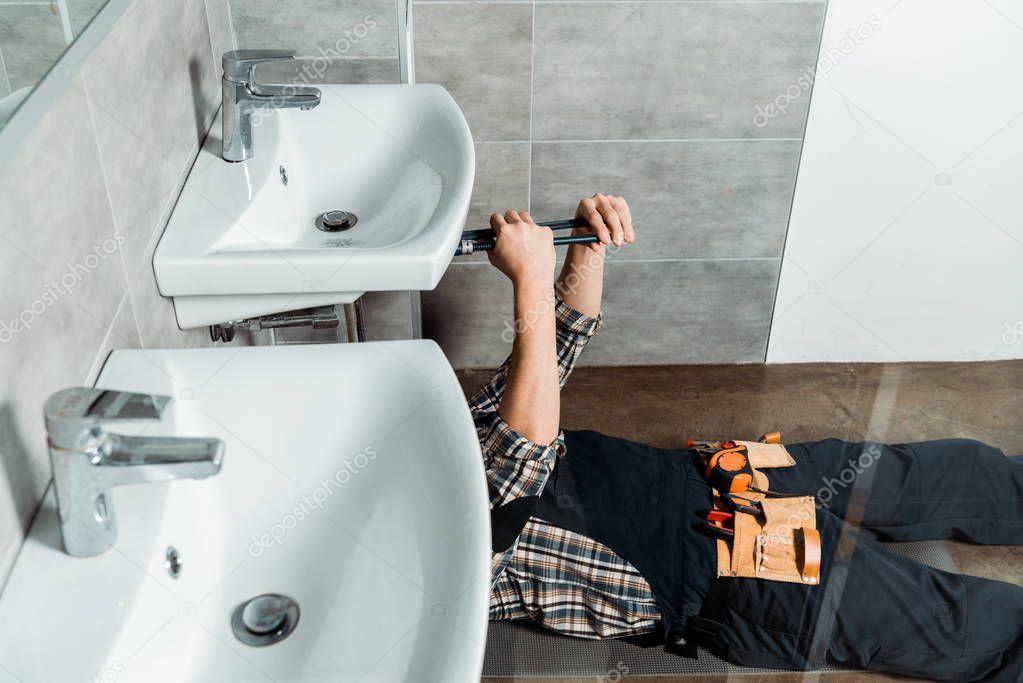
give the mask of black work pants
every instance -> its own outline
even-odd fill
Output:
[[[707,644],[722,657],[737,664],[800,670],[834,665],[941,680],[1017,683],[1023,680],[1023,587],[941,571],[890,552],[878,539],[904,541],[953,538],[984,544],[1023,545],[1023,463],[1006,458],[1000,450],[972,440],[953,439],[909,444],[851,443],[835,440],[787,446],[797,462],[795,467],[767,471],[772,490],[817,497],[817,522],[822,540],[822,584],[814,586],[739,578],[718,578],[711,618],[722,626]]]

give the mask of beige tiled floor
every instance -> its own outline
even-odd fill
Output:
[[[562,393],[562,423],[565,428],[587,428],[664,447],[677,446],[687,437],[756,437],[765,431],[782,430],[785,441],[796,442],[833,436],[853,440],[869,437],[898,442],[950,437],[972,437],[997,446],[1009,454],[1023,454],[1023,361],[979,363],[749,365],[741,366],[673,366],[578,369]],[[1023,547],[981,547],[949,542],[949,549],[961,572],[1023,585]],[[848,683],[906,680],[866,674],[772,675],[770,682],[817,681]],[[467,395],[488,379],[490,372],[472,370],[459,373]],[[544,679],[542,683],[592,683],[593,678]],[[642,678],[643,683],[661,683],[677,679]],[[757,677],[732,677],[728,681],[754,681]],[[716,681],[722,678],[702,678],[685,680]]]

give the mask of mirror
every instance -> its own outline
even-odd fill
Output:
[[[42,2],[0,3],[0,129],[4,126],[27,96],[108,0],[51,0]]]

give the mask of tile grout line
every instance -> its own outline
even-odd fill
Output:
[[[103,153],[101,149],[98,129],[95,118],[93,101],[90,95],[85,72],[79,72],[88,115],[90,128],[104,186],[104,190],[108,208],[113,225],[115,234],[120,232],[119,218],[116,213],[110,187],[109,175]],[[122,269],[122,280],[125,292],[124,296],[128,297],[137,337],[141,346],[142,335],[131,294],[131,282],[129,275],[123,245],[118,249],[120,262]],[[107,330],[107,335],[112,331],[116,322],[117,311],[111,321]],[[107,337],[106,335],[100,348],[96,350],[96,356],[102,353]]]
[[[398,61],[398,57],[394,55],[339,55],[330,57],[330,60],[334,62],[341,61],[360,61],[381,60]],[[320,55],[297,55],[293,58],[298,61],[305,60],[312,60],[325,59]],[[470,0],[470,2],[478,3],[478,0]],[[440,3],[427,3],[430,4],[442,4]],[[353,83],[344,83],[350,85]]]
[[[233,11],[231,7],[231,3],[227,0],[224,2],[227,12],[227,17],[229,33],[229,47],[233,50],[238,49],[238,39],[237,32],[235,28],[235,23]],[[212,22],[207,14],[208,19],[207,19],[211,33],[211,44],[212,42]],[[215,62],[219,62],[221,56],[215,54]]]
[[[638,138],[634,139],[622,138],[592,139],[559,139],[539,140],[535,142],[547,144],[582,143],[604,142],[611,143],[661,143],[674,142],[697,143],[705,142],[710,143],[716,143],[725,142],[729,143],[742,142],[799,142],[803,139],[796,137],[774,138],[724,137],[726,138]]]
[[[533,141],[533,114],[534,96],[533,96],[535,73],[535,40],[536,18],[536,4],[535,0],[531,4],[531,31],[530,54],[530,68],[528,126],[527,171],[527,199],[526,203],[527,211],[531,213],[532,167]]]
[[[715,262],[778,262],[782,260],[782,256],[768,256],[766,257],[719,257],[675,258],[624,258],[607,261],[607,265],[622,264],[665,263],[692,263]],[[471,260],[469,261],[452,261],[449,267],[491,265],[485,260]]]
[[[115,335],[114,329],[117,321],[124,311],[124,307],[128,306],[137,331],[138,327],[134,311],[134,307],[131,299],[130,292],[126,290],[123,295],[116,309],[110,324],[101,342],[87,375],[84,383],[89,386],[94,385],[101,371],[105,361],[101,356],[104,350],[111,345],[111,337]],[[140,344],[142,340],[138,340]]]
[[[664,4],[723,5],[746,4],[758,5],[785,4],[805,4],[814,5],[823,4],[828,0],[535,0],[542,4]],[[534,0],[415,0],[415,4],[424,5],[428,4],[439,5],[468,4],[527,4],[533,2]]]
[[[802,138],[796,137],[758,138],[736,137],[734,138],[637,138],[575,139],[539,139],[517,140],[477,140],[474,144],[568,144],[591,143],[728,143],[755,142],[801,142]]]
[[[212,21],[210,17],[210,6],[208,0],[203,0],[204,17],[206,18],[207,31],[209,39],[209,46],[213,61],[215,71],[220,74],[220,68],[217,68],[223,55],[217,55],[217,51],[214,42],[212,26]]]
[[[13,88],[7,72],[6,63],[4,59],[2,49],[0,49],[0,74],[3,78],[3,82],[6,83],[7,90],[9,94],[13,93]]]

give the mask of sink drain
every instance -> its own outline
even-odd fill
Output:
[[[358,220],[357,216],[353,213],[341,210],[332,210],[320,214],[316,219],[315,223],[317,228],[323,231],[330,232],[338,232],[348,230],[355,226]]]
[[[234,610],[231,620],[232,631],[237,639],[244,644],[257,647],[270,645],[278,642],[290,635],[297,625],[300,613],[297,603],[289,597],[278,594],[263,594],[250,599],[240,605]]]

